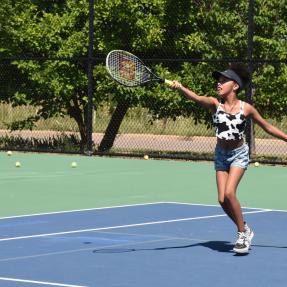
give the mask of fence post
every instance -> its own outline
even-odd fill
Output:
[[[89,0],[89,37],[88,58],[88,67],[87,71],[88,81],[88,99],[86,123],[87,143],[87,147],[85,153],[86,155],[91,156],[93,153],[93,120],[92,122],[93,116],[93,92],[94,88],[93,69],[93,60],[94,52],[93,48],[94,38],[94,0]]]
[[[248,103],[253,104],[253,95],[255,91],[252,86],[253,61],[253,46],[254,24],[254,0],[249,0],[248,13],[248,43],[247,52],[248,68],[250,75],[250,82],[246,90],[246,98]],[[254,124],[251,118],[248,122],[247,127],[246,139],[249,146],[249,150],[251,156],[255,154],[255,145],[254,128]]]

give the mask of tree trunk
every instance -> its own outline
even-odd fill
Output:
[[[121,100],[118,104],[112,116],[103,138],[99,146],[98,151],[101,152],[105,152],[109,151],[112,147],[117,134],[123,119],[127,112],[129,107],[129,103],[125,100]]]
[[[77,123],[79,130],[81,140],[80,147],[81,151],[83,151],[87,143],[87,136],[85,124],[83,117],[83,113],[76,99],[72,99],[73,103],[73,106],[71,105],[70,104],[67,110],[68,110],[68,114],[73,118],[74,118]]]

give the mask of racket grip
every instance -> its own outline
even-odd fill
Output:
[[[172,86],[173,82],[169,80],[165,79],[164,82],[166,84],[170,86]]]

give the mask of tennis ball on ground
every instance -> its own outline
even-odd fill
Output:
[[[18,160],[15,164],[16,167],[21,167],[21,164]]]
[[[7,151],[7,155],[10,156],[12,155],[12,151]]]
[[[72,168],[76,168],[77,167],[77,163],[76,162],[72,162],[71,165]]]
[[[256,167],[258,167],[260,165],[259,162],[255,162],[254,165]]]
[[[149,159],[149,156],[148,155],[144,155],[144,159],[147,160]]]

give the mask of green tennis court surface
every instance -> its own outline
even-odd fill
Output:
[[[68,210],[141,203],[160,202],[179,202],[209,204],[217,204],[217,196],[213,166],[213,162],[195,162],[160,160],[148,160],[117,158],[89,157],[74,155],[40,154],[28,153],[14,153],[10,157],[4,152],[0,152],[1,161],[0,168],[1,205],[0,216],[7,216]],[[286,190],[287,168],[282,166],[263,166],[255,167],[251,165],[245,175],[237,193],[244,207],[268,208],[280,210],[287,210],[287,195]],[[77,162],[77,168],[71,168],[71,162]],[[17,161],[21,162],[21,167],[14,167]]]

